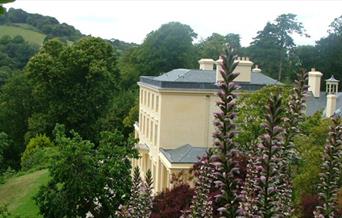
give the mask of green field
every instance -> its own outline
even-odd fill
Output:
[[[14,217],[18,215],[22,218],[34,218],[43,217],[38,215],[38,209],[32,197],[38,192],[40,186],[46,184],[49,179],[49,175],[48,170],[45,169],[21,176],[11,178],[4,184],[0,184],[0,204],[8,204],[8,209],[11,214]]]
[[[13,36],[20,35],[27,41],[34,44],[41,45],[42,45],[46,35],[38,32],[34,31],[33,27],[29,27],[28,25],[22,24],[18,24],[15,26],[0,25],[0,37],[4,36],[5,35]]]

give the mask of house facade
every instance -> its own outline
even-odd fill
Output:
[[[138,83],[140,91],[139,96],[139,121],[134,124],[135,136],[138,140],[136,146],[139,152],[140,158],[132,161],[133,168],[138,166],[143,175],[150,169],[154,180],[154,191],[159,192],[167,188],[171,188],[172,175],[176,175],[182,172],[185,180],[189,175],[189,171],[200,155],[201,157],[213,143],[212,133],[214,132],[214,114],[217,110],[216,103],[218,99],[216,95],[218,89],[216,85],[217,81],[222,79],[219,72],[221,60],[201,59],[199,62],[199,69],[176,69],[156,77],[148,76],[142,76]],[[234,81],[240,85],[240,90],[252,92],[257,90],[267,85],[281,84],[280,82],[269,77],[261,73],[261,71],[257,66],[252,70],[253,63],[247,58],[243,57],[238,59],[239,63],[235,70],[241,74]],[[336,107],[340,105],[336,100],[337,93],[337,87],[333,85],[329,85],[329,89],[334,97],[326,97],[326,94],[320,92],[321,74],[313,69],[309,77],[310,91],[308,98],[308,102],[311,108],[307,111],[310,115],[325,105],[330,104],[331,111],[335,111]],[[335,84],[337,81],[330,81]]]

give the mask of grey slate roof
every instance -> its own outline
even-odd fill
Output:
[[[207,150],[207,148],[203,147],[195,147],[191,145],[187,144],[174,149],[166,149],[160,148],[160,150],[168,160],[171,163],[185,164],[187,163],[192,164],[197,162],[199,157],[203,156]]]
[[[157,77],[154,77],[154,80],[163,81],[185,82],[211,83],[215,83],[216,81],[216,72],[215,70],[211,70],[181,69],[176,69]],[[261,73],[252,72],[251,75],[251,84],[262,84],[264,85],[279,84],[279,82]]]
[[[216,70],[207,70],[185,69],[175,69],[171,71],[156,77],[150,76],[140,76],[140,82],[142,83],[151,85],[158,88],[164,88],[187,89],[200,89],[217,90],[216,79]],[[259,89],[267,85],[282,84],[279,82],[261,73],[251,72],[251,82],[237,82],[242,90],[247,90],[254,91]]]
[[[323,116],[325,113],[326,103],[327,101],[326,92],[320,92],[320,97],[314,97],[310,91],[308,98],[307,96],[306,105],[307,105],[306,114],[310,116],[314,114],[315,112],[319,111],[323,112]],[[342,115],[342,92],[338,92],[340,93],[337,93],[336,104],[336,113],[341,113]]]

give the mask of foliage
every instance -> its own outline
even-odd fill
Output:
[[[54,146],[54,145],[46,135],[37,135],[37,136],[31,139],[30,140],[24,152],[21,157],[21,164],[22,170],[28,170],[34,168],[38,168],[40,169],[47,168],[52,160],[54,156],[56,156],[58,152],[58,148]]]
[[[213,206],[214,200],[210,194],[212,190],[214,185],[214,181],[217,180],[215,174],[217,169],[210,161],[211,155],[211,151],[210,151],[200,159],[194,168],[194,173],[197,178],[195,182],[194,195],[191,204],[189,213],[186,217],[190,218],[194,217],[195,218],[209,218],[213,217]]]
[[[21,161],[21,168],[22,171],[29,170],[36,170],[48,168],[48,167],[53,160],[56,155],[57,157],[57,155],[59,151],[57,147],[45,147],[41,148],[38,148],[33,151],[27,159]]]
[[[253,186],[255,195],[243,195],[244,203],[241,209],[241,215],[248,217],[253,217],[258,216],[268,218],[281,216],[282,214],[287,216],[278,203],[281,198],[281,192],[279,185],[283,185],[278,180],[281,175],[280,167],[282,166],[282,161],[284,161],[281,157],[282,147],[284,144],[282,137],[284,133],[284,129],[280,127],[282,122],[281,111],[281,98],[274,94],[270,99],[265,109],[266,113],[264,122],[265,134],[260,136],[260,142],[257,146],[254,162],[254,166],[248,165],[256,170],[252,171],[254,181]],[[247,191],[242,193],[250,194]]]
[[[14,2],[14,0],[0,0],[0,16],[4,14],[6,11],[6,10],[2,5],[6,3]]]
[[[182,211],[189,209],[189,208],[194,192],[190,187],[188,184],[183,184],[176,186],[171,189],[167,189],[160,193],[155,196],[153,202],[153,207],[152,211],[151,218],[178,218],[182,215]]]
[[[158,29],[149,33],[142,44],[138,47],[130,50],[121,57],[119,65],[123,81],[123,87],[128,87],[135,85],[141,75],[158,75],[162,72],[166,72],[176,68],[185,68],[194,66],[195,61],[193,54],[195,48],[192,43],[193,40],[197,35],[191,28],[190,26],[182,24],[178,22],[169,22],[171,23],[164,24]]]
[[[24,153],[22,154],[21,161],[27,161],[34,152],[38,149],[44,148],[47,147],[51,147],[54,145],[46,135],[43,135],[39,134],[33,138],[31,138],[29,142],[26,146]]]
[[[300,46],[295,49],[295,51],[304,67],[308,70],[313,67],[320,70],[323,74],[323,79],[327,79],[334,75],[336,79],[342,81],[342,74],[340,73],[342,68],[342,64],[339,57],[341,57],[342,53],[342,31],[341,26],[342,20],[341,16],[334,19],[330,25],[328,32],[328,36],[324,37],[317,41],[314,46]]]
[[[10,138],[9,140],[7,133],[1,132],[0,135],[0,175],[3,170],[4,170],[6,166],[5,161],[6,161],[5,157],[5,153],[9,148],[11,144]]]
[[[101,39],[97,38],[88,37],[82,39],[71,46],[67,46],[56,40],[52,40],[46,43],[37,55],[34,56],[27,65],[25,74],[32,88],[33,111],[28,120],[28,131],[26,135],[27,140],[38,133],[50,133],[55,123],[59,122],[65,125],[67,129],[74,129],[84,137],[93,140],[96,133],[96,122],[107,110],[110,103],[117,88],[117,80],[118,73],[115,66],[116,56],[115,52],[111,46]]]
[[[96,124],[96,129],[99,131],[111,131],[116,129],[123,133],[127,137],[133,130],[133,124],[137,119],[138,115],[137,106],[138,108],[137,99],[137,94],[136,90],[120,90],[112,99],[109,104],[108,109],[99,119]]]
[[[303,46],[298,46],[295,48],[294,49],[294,53],[299,59],[300,63],[302,67],[309,71],[312,68],[316,67],[316,68],[320,66],[316,65],[321,62],[321,59],[318,54],[319,54],[319,52],[315,46],[309,45],[301,45]]]
[[[294,139],[297,134],[300,133],[300,125],[303,121],[305,117],[305,112],[306,106],[305,101],[306,91],[308,87],[306,84],[308,75],[304,70],[297,74],[298,79],[294,81],[295,85],[290,96],[285,116],[283,119],[284,136],[283,137],[284,144],[281,152],[280,159],[279,188],[278,186],[279,194],[279,199],[280,211],[287,216],[291,216],[294,211],[292,199],[293,199],[292,186],[291,177],[292,179],[291,165],[298,157],[295,148]]]
[[[95,217],[108,217],[121,204],[126,203],[131,183],[130,172],[131,166],[129,158],[136,157],[136,153],[124,138],[119,132],[103,132],[97,150],[92,142],[82,139],[76,132],[70,132],[70,137],[66,137],[65,133],[60,132],[62,128],[58,127],[55,133],[56,135],[55,144],[60,147],[60,152],[50,166],[49,169],[52,178],[48,185],[41,188],[35,199],[42,214],[47,217],[74,217],[79,216],[84,217],[88,212]]]
[[[237,100],[237,111],[238,109],[237,118],[237,127],[239,132],[234,140],[238,143],[241,150],[246,151],[250,150],[251,146],[255,143],[259,135],[261,135],[264,131],[261,125],[263,120],[264,112],[264,107],[267,103],[270,93],[277,94],[282,94],[283,98],[282,103],[283,112],[287,106],[288,101],[291,90],[289,86],[275,86],[267,86],[263,88],[252,93],[242,93]]]
[[[140,171],[138,167],[137,166],[134,170],[133,175],[132,188],[131,188],[129,204],[128,209],[129,216],[127,217],[143,217],[144,208],[143,208],[141,196],[143,192],[142,187],[143,189],[143,183],[140,175]]]
[[[115,49],[116,49],[119,54],[120,52],[120,54],[125,52],[130,49],[138,46],[137,44],[133,43],[129,43],[116,39],[110,39],[110,42]]]
[[[152,191],[153,185],[152,175],[149,169],[146,174],[145,181],[141,179],[139,167],[135,167],[133,173],[133,179],[130,198],[128,205],[121,207],[117,214],[120,217],[129,217],[136,218],[134,217],[145,218],[149,218],[151,214],[153,203],[152,201],[153,197]]]
[[[336,31],[332,31],[327,37],[321,39],[317,42],[315,47],[316,49],[316,54],[313,54],[317,56],[318,56],[319,60],[318,61],[314,66],[324,73],[323,76],[324,79],[328,79],[331,75],[335,75],[335,79],[341,80],[342,78],[341,72],[342,66],[341,62],[340,62],[338,56],[339,58],[342,54],[341,50],[342,46],[342,37],[341,30],[336,29]],[[332,25],[334,25],[333,22]]]
[[[296,67],[298,60],[293,54],[293,49],[295,45],[294,41],[290,34],[296,33],[301,36],[304,35],[306,36],[304,28],[301,22],[297,21],[296,14],[282,14],[275,19],[274,23],[268,22],[262,31],[259,31],[251,44],[250,48],[248,49],[248,53],[252,58],[256,62],[259,64],[266,74],[278,79],[280,81],[284,79],[288,79],[292,79],[295,71],[298,70]],[[284,72],[286,73],[284,78]]]
[[[9,213],[7,205],[1,205],[0,203],[0,218],[6,218],[10,217],[11,214]]]
[[[129,111],[128,115],[124,118],[123,123],[124,126],[128,128],[128,127],[132,127],[134,123],[138,120],[139,116],[139,103],[137,100],[134,104],[134,105]]]
[[[31,57],[37,52],[38,48],[37,46],[30,44],[24,40],[23,36],[17,36],[11,37],[7,35],[3,35],[5,36],[0,37],[0,82],[3,83],[10,77],[13,71],[23,69],[26,64]]]
[[[198,59],[203,58],[210,58],[215,60],[219,58],[223,51],[222,50],[222,46],[223,48],[226,43],[230,44],[239,54],[239,49],[241,48],[240,41],[240,35],[231,33],[224,36],[217,33],[213,33],[212,35],[207,38],[196,45],[199,55]]]
[[[316,207],[319,203],[319,199],[317,195],[303,195],[301,199],[300,206],[301,212],[302,210],[301,217],[306,218],[312,218],[313,216],[313,212]]]
[[[0,24],[6,24],[8,25],[17,23],[21,23],[28,24],[34,27],[44,34],[46,34],[48,39],[50,39],[53,37],[58,37],[64,40],[74,41],[80,39],[82,35],[79,30],[76,29],[72,26],[65,23],[59,23],[56,19],[52,17],[35,14],[28,13],[20,9],[10,8],[3,16],[0,20]]]
[[[293,185],[294,203],[297,211],[295,212],[298,214],[310,214],[310,217],[314,217],[311,209],[311,213],[305,212],[302,206],[307,196],[316,196],[319,190],[318,190],[320,167],[322,161],[321,159],[323,151],[323,147],[327,137],[330,123],[330,119],[323,119],[319,113],[318,113],[310,117],[307,117],[301,126],[302,134],[295,137],[294,143],[298,154],[298,161],[294,163],[293,167],[293,180],[292,178]],[[308,201],[312,201],[309,198]]]
[[[338,184],[342,166],[341,162],[342,154],[342,130],[341,119],[335,116],[332,120],[332,124],[330,127],[329,135],[326,143],[324,149],[323,157],[323,161],[321,167],[319,190],[319,197],[322,203],[318,206],[314,212],[315,217],[337,217],[337,197],[339,186]]]

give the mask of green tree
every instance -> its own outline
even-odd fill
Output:
[[[47,167],[53,156],[55,156],[58,151],[58,149],[50,140],[46,135],[40,135],[40,134],[32,138],[31,138],[29,142],[26,147],[26,148],[21,157],[21,168],[22,170],[26,170],[34,168],[47,168]]]
[[[342,80],[342,76],[341,72],[342,68],[342,63],[340,60],[342,56],[342,28],[341,30],[342,22],[342,17],[339,17],[334,19],[334,20],[330,25],[329,34],[327,37],[320,39],[317,43],[315,47],[317,52],[318,59],[316,66],[319,70],[323,72],[324,79],[328,79],[333,74],[337,80]]]
[[[283,79],[283,71],[286,70],[286,76],[290,76],[289,73],[292,74],[297,70],[295,67],[297,63],[297,59],[293,55],[293,50],[295,46],[294,40],[291,35],[295,33],[301,36],[308,36],[305,32],[305,30],[301,22],[298,21],[295,14],[283,14],[278,16],[273,23],[268,22],[262,31],[259,31],[253,42],[249,49],[249,52],[255,62],[260,64],[263,68],[266,73],[272,76],[277,78],[279,81]]]
[[[55,143],[60,148],[60,152],[55,159],[49,168],[52,178],[47,186],[42,186],[35,198],[41,213],[46,217],[85,217],[88,212],[94,217],[111,217],[120,204],[124,204],[128,199],[131,182],[131,178],[130,174],[131,170],[130,158],[136,157],[135,151],[119,132],[103,132],[99,146],[95,150],[95,144],[87,140],[83,140],[76,132],[70,132],[69,137],[62,132],[61,126],[57,126],[55,131],[56,135]]]
[[[264,112],[263,106],[267,104],[270,93],[277,94],[281,93],[283,97],[282,106],[283,109],[287,108],[288,98],[291,90],[289,86],[267,86],[257,91],[252,93],[243,93],[237,100],[238,109],[239,113],[237,115],[238,130],[239,132],[235,140],[239,143],[242,150],[247,151],[251,149],[251,145],[255,143],[259,135],[260,135],[264,132],[264,128],[261,125],[263,120]]]
[[[8,162],[8,154],[9,150],[12,145],[12,141],[11,141],[6,133],[2,132],[0,132],[0,176],[2,172],[2,171],[7,170],[5,169],[9,166],[7,162]]]
[[[0,0],[0,15],[4,14],[6,10],[2,5],[3,4],[7,3],[14,2],[14,0]]]
[[[24,150],[24,135],[27,130],[27,120],[30,115],[31,111],[30,102],[30,97],[31,89],[25,77],[22,73],[16,73],[1,87],[0,98],[0,130],[8,134],[9,138],[13,139],[14,143],[10,148],[8,155],[8,160],[10,160],[10,166],[15,169],[18,169],[20,165],[20,155]]]
[[[24,40],[23,36],[19,36],[11,37],[6,35],[1,37],[0,38],[0,80],[3,84],[16,70],[22,70],[30,58],[38,51],[38,46],[30,44]]]
[[[32,88],[33,110],[31,115],[28,120],[28,128],[27,139],[39,133],[44,133],[49,134],[57,122],[64,124],[67,129],[75,129],[83,137],[94,140],[96,132],[96,121],[107,111],[109,104],[118,88],[118,71],[116,67],[116,62],[117,56],[111,45],[100,38],[86,37],[70,46],[65,45],[59,41],[55,40],[51,40],[45,44],[38,54],[33,57],[27,65],[25,74]]]
[[[321,61],[319,56],[319,52],[316,46],[306,45],[302,46],[297,46],[295,49],[295,53],[298,57],[303,68],[309,71],[312,68],[318,68]]]
[[[239,34],[231,33],[230,33],[225,36],[225,38],[226,42],[230,44],[234,49],[236,49],[238,54],[239,54],[239,50],[241,49],[240,39],[240,35]]]
[[[126,88],[132,85],[135,85],[141,75],[149,75],[154,76],[167,71],[177,68],[186,68],[193,67],[196,61],[193,55],[195,48],[192,43],[194,39],[197,35],[190,26],[176,22],[169,22],[171,23],[164,24],[158,29],[149,33],[144,41],[142,45],[129,51],[121,58],[120,65],[120,71],[124,80],[123,82]]]
[[[198,59],[203,58],[210,58],[216,60],[217,60],[219,56],[223,53],[222,47],[227,43],[231,45],[236,51],[239,55],[239,51],[241,48],[240,42],[240,38],[239,34],[230,33],[225,36],[221,35],[217,33],[213,33],[212,35],[207,38],[196,45],[199,55]]]

